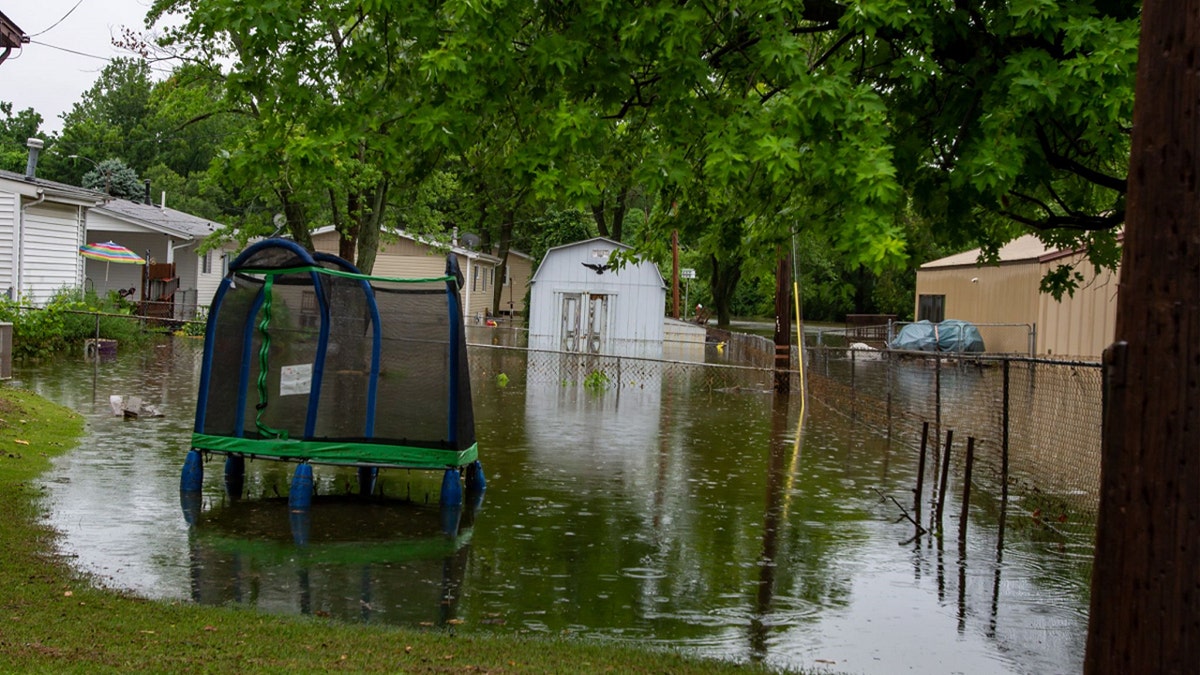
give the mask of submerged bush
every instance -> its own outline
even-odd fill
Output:
[[[90,338],[113,339],[126,344],[138,345],[148,340],[139,320],[133,316],[134,306],[114,292],[103,298],[93,293],[65,287],[55,293],[43,306],[39,307],[28,297],[13,299],[0,296],[0,320],[13,323],[13,358],[42,358],[71,348]]]

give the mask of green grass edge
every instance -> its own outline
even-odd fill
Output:
[[[772,671],[757,663],[738,664],[700,659],[668,650],[653,650],[589,639],[470,632],[468,627],[422,630],[348,623],[326,618],[275,616],[244,609],[145,600],[101,587],[97,581],[72,569],[56,552],[56,533],[45,524],[41,496],[35,479],[50,468],[53,458],[74,448],[85,429],[82,416],[21,389],[0,384],[0,673],[129,673],[133,672],[274,673],[332,672],[439,673],[455,672],[524,673],[602,672],[621,673],[763,673]]]

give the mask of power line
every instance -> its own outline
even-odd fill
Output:
[[[35,40],[31,40],[31,43],[50,48],[77,55],[100,60],[111,61],[111,57],[100,56],[70,49]]]
[[[78,2],[59,19],[45,29],[30,36],[31,38],[39,36],[48,32],[60,24],[67,18],[82,4],[83,0],[78,0]]]
[[[76,55],[105,61],[111,63],[117,58],[133,58],[136,56],[133,52],[129,57],[112,57],[96,55],[78,51],[31,39],[31,43],[47,47]],[[171,74],[175,70],[150,66],[150,70],[160,73],[167,74]]]

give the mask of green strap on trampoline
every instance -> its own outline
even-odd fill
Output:
[[[287,431],[275,429],[262,422],[262,417],[268,405],[267,376],[269,367],[270,334],[269,329],[271,319],[273,276],[267,276],[262,291],[264,295],[264,300],[262,308],[262,318],[257,327],[262,337],[259,353],[259,372],[257,380],[257,387],[259,400],[256,409],[255,425],[262,436],[287,440]]]

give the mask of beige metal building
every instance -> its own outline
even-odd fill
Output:
[[[1025,235],[1000,248],[998,264],[981,265],[978,261],[980,250],[976,249],[923,264],[917,272],[915,317],[919,320],[959,319],[978,324],[988,352],[1034,353],[1038,355],[1098,359],[1113,339],[1119,274],[1105,270],[1096,274],[1081,252],[1050,250],[1034,235]],[[1084,277],[1073,295],[1059,301],[1039,291],[1042,275],[1061,264],[1069,264]]]
[[[502,315],[515,316],[524,315],[526,308],[526,297],[529,290],[529,283],[532,276],[534,263],[530,255],[514,249],[509,249],[507,264],[497,314]],[[498,250],[494,248],[492,252],[493,256],[498,255]]]

